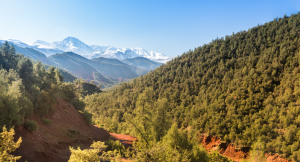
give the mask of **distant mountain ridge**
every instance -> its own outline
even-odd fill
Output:
[[[109,46],[89,46],[83,43],[79,40],[75,38],[68,38],[60,42],[49,43],[39,40],[31,44],[27,44],[17,40],[0,40],[0,45],[7,41],[15,47],[16,53],[19,53],[36,61],[40,60],[43,64],[60,68],[66,78],[66,81],[73,81],[75,77],[81,78],[89,82],[94,81],[95,84],[101,84],[103,88],[107,88],[119,83],[145,74],[162,64],[137,55],[138,52],[134,53],[133,51],[126,49],[122,49],[124,53],[115,47]],[[87,59],[88,55],[84,56],[76,53],[82,53],[85,51],[92,51],[97,50],[107,55],[112,54],[107,58],[103,57],[99,57],[91,59]],[[74,52],[65,52],[62,50],[69,51],[76,51]],[[114,57],[125,58],[121,60]],[[143,51],[143,49],[138,49],[134,49]],[[113,51],[119,51],[116,53]],[[95,57],[98,55],[92,55]]]
[[[137,77],[139,76],[131,70],[129,66],[130,65],[124,64],[126,65],[113,64],[102,62],[93,61],[72,52],[66,52],[62,54],[58,54],[50,56],[51,60],[52,59],[61,66],[69,70],[70,71],[74,71],[74,73],[78,73],[77,76],[92,80],[94,79],[94,75],[88,75],[92,78],[87,78],[82,75],[86,75],[86,73],[91,73],[98,71],[106,75],[104,76],[109,76],[114,78],[118,78],[120,77],[130,79]],[[86,72],[80,72],[76,69],[73,68],[79,65],[83,65],[83,69],[87,69]],[[68,66],[67,61],[75,65],[69,66]]]
[[[123,66],[128,67],[139,76],[142,75],[143,75],[150,71],[150,69],[140,67],[133,64],[128,64],[121,61],[125,61],[124,60],[120,61],[121,60],[106,58],[101,57],[97,58],[91,59],[93,61],[103,63],[109,64],[117,66]],[[150,61],[150,60],[145,58],[146,60]]]
[[[149,71],[153,70],[163,64],[161,63],[155,62],[150,60],[143,57],[136,57],[134,58],[130,58],[122,60],[122,62],[123,62],[129,65],[136,66],[142,69],[148,70]]]
[[[40,40],[38,40],[32,43],[25,43],[21,41],[17,40],[9,39],[7,41],[21,47],[26,48],[32,48],[43,53],[47,56],[49,56],[66,52],[73,52],[78,54],[89,59],[98,58],[98,57],[111,58],[122,60],[130,58],[140,57],[144,57],[156,62],[165,63],[172,59],[166,56],[161,53],[146,50],[138,47],[130,48],[118,48],[111,46],[88,45],[76,38],[72,37],[68,37],[63,40],[50,43]],[[1,43],[6,40],[0,40]]]

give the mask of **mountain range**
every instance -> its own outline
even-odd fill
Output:
[[[21,41],[17,40],[9,39],[7,41],[16,45],[20,47],[27,48],[31,48],[43,53],[47,56],[50,56],[56,54],[60,54],[66,52],[73,52],[89,59],[98,58],[98,57],[111,58],[122,60],[129,58],[142,57],[148,58],[148,59],[156,62],[165,63],[172,59],[160,53],[152,51],[148,51],[144,49],[138,47],[130,48],[118,48],[111,46],[92,45],[88,45],[76,38],[72,37],[68,37],[63,40],[50,43],[40,40],[38,40],[32,43],[25,43]],[[2,43],[7,40],[0,40]]]
[[[154,53],[141,49],[138,52],[137,48],[130,50],[121,49],[121,50],[111,46],[89,46],[77,39],[72,37],[69,37],[61,41],[50,43],[43,41],[37,41],[33,43],[28,43],[28,44],[18,40],[0,40],[0,45],[7,41],[11,44],[13,44],[17,53],[20,53],[36,61],[40,60],[43,64],[57,67],[67,79],[64,81],[74,81],[74,76],[89,81],[93,81],[97,84],[101,84],[102,88],[109,87],[113,85],[145,74],[163,64],[149,59],[147,57],[156,58],[153,60],[158,60],[166,56],[160,57],[156,57],[157,53],[155,53],[155,57],[152,57]],[[146,56],[142,58],[140,55]],[[123,53],[119,51],[126,51]],[[96,54],[92,54],[96,52]],[[71,76],[71,74],[75,75]]]

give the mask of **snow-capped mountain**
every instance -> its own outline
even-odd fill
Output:
[[[168,57],[163,55],[163,54],[151,51],[148,51],[138,47],[132,48],[121,48],[109,47],[105,52],[97,54],[98,53],[94,53],[94,55],[90,57],[93,58],[100,57],[111,58],[115,58],[121,60],[129,58],[142,57],[144,57],[157,62],[165,63],[171,59],[171,58]]]
[[[88,45],[84,43],[78,39],[73,37],[68,37],[63,40],[50,43],[40,40],[38,40],[32,43],[25,43],[17,40],[13,40],[9,39],[8,41],[18,46],[25,48],[32,48],[43,53],[47,56],[49,56],[60,53],[67,52],[73,52],[83,56],[90,59],[95,58],[102,57],[109,58],[113,58],[121,60],[129,58],[144,57],[157,62],[165,63],[172,59],[162,54],[152,51],[148,51],[138,47],[132,48],[117,48],[112,46]],[[6,40],[1,40],[4,41]]]
[[[43,53],[47,56],[50,56],[56,54],[57,54],[65,52],[56,48],[51,47],[51,43],[46,42],[44,41],[38,40],[32,43],[28,43],[28,48],[32,48]]]
[[[52,42],[51,47],[67,52],[71,52],[79,54],[87,58],[91,57],[90,56],[94,51],[91,47],[87,45],[78,39],[73,37],[68,37],[61,41]]]
[[[38,40],[34,42],[33,41],[32,45],[42,46],[39,48],[44,48],[42,47],[46,48],[51,46],[51,43],[46,42],[41,40]]]
[[[1,43],[5,43],[3,42],[7,41],[13,44],[23,48],[27,48],[28,46],[29,45],[21,41],[12,39],[2,39],[4,40],[0,40]]]

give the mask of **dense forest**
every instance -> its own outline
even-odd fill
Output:
[[[204,134],[208,136],[216,136],[241,148],[250,147],[256,151],[271,153],[278,153],[285,158],[300,162],[300,76],[299,72],[300,58],[300,14],[296,14],[289,17],[277,18],[270,22],[252,28],[246,31],[242,31],[213,40],[209,43],[184,53],[166,64],[159,67],[145,75],[124,83],[106,92],[90,95],[85,98],[86,108],[93,116],[93,121],[111,132],[129,134],[139,137],[140,151],[146,159],[163,156],[175,159],[186,158],[195,162],[192,155],[193,145],[188,144],[189,138],[184,136]],[[158,155],[159,150],[164,150],[164,155]],[[171,138],[179,138],[175,140]]]

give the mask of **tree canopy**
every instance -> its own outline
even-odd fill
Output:
[[[259,140],[267,153],[278,153],[284,157],[296,161],[300,161],[300,108],[300,71],[299,67],[300,59],[300,13],[289,17],[277,18],[270,22],[231,35],[216,39],[209,43],[189,51],[145,75],[128,82],[123,83],[107,92],[91,95],[86,97],[87,110],[93,114],[93,120],[99,125],[112,132],[130,134],[138,136],[151,146],[155,146],[155,141],[160,141],[172,128],[172,123],[177,123],[177,127],[183,130],[190,128],[197,132],[219,137],[228,142],[234,143],[237,147],[256,147]]]

